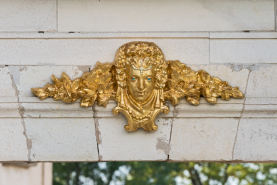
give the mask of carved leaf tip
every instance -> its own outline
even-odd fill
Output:
[[[39,97],[40,100],[44,100],[44,99],[48,98],[49,94],[50,93],[48,93],[42,88],[31,88],[31,92],[36,96]]]

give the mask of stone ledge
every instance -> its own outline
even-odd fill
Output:
[[[157,38],[155,39],[162,38],[176,38],[180,39],[185,38],[193,38],[228,39],[277,39],[277,32],[269,31],[271,32],[243,32],[239,31],[227,32],[192,32],[174,31],[169,32],[71,32],[73,33],[65,32],[47,32],[43,33],[33,32],[0,32],[0,39],[122,39],[131,38],[135,39],[137,38],[146,39]]]
[[[273,39],[277,38],[277,32],[211,32],[209,38],[214,39]]]
[[[218,104],[210,104],[205,101],[202,97],[198,106],[191,105],[184,100],[185,99],[180,100],[180,104],[176,106],[171,105],[169,101],[165,103],[170,109],[169,115],[161,113],[158,117],[163,118],[179,118],[202,117],[215,117],[238,118],[240,117],[244,106],[242,117],[277,117],[277,98],[245,98],[245,105],[243,99],[232,99],[229,101],[218,99]],[[80,100],[77,100],[75,103],[69,104],[59,101],[54,101],[53,99],[49,98],[42,101],[35,97],[19,97],[19,101],[23,114],[24,118],[28,117],[39,118],[55,117],[59,118],[73,117],[80,118],[84,117],[111,118],[124,117],[121,113],[117,116],[112,114],[112,109],[116,106],[116,102],[112,101],[109,102],[106,107],[95,105],[94,108],[90,107],[86,108],[80,106]],[[18,102],[11,102],[17,99],[13,97],[3,98],[2,96],[0,104],[0,117],[20,117],[19,112],[19,107]]]
[[[0,117],[4,117],[9,118],[7,117],[21,118],[20,114],[19,113],[19,107],[18,103],[0,103]]]
[[[35,32],[31,33],[25,32],[27,33],[1,33],[0,31],[0,39],[111,39],[132,38],[185,38],[209,38],[209,33],[207,32],[118,32],[120,33],[112,32],[80,32],[71,33],[65,32],[57,32],[51,33],[47,32],[43,33],[39,33]]]

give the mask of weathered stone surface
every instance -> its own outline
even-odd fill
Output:
[[[276,84],[277,72],[276,74],[277,69],[277,65],[258,65],[252,67],[252,70],[249,77],[247,91],[247,97],[261,97],[265,98],[272,97],[276,97],[277,86],[274,84]]]
[[[210,39],[210,63],[214,63],[221,64],[226,63],[241,64],[245,64],[268,63],[277,63],[277,40],[275,39]]]
[[[154,132],[146,132],[140,128],[135,132],[128,132],[124,130],[124,126],[127,122],[126,123],[126,118],[96,118],[96,124],[99,131],[97,135],[98,136],[99,152],[99,157],[101,161],[140,161],[163,161],[167,159],[169,152],[169,141],[170,137],[171,125],[172,120],[168,118],[158,118],[155,123],[159,126],[158,131]]]
[[[15,90],[12,85],[12,79],[10,75],[10,69],[9,71],[8,67],[0,66],[0,80],[1,78],[0,83],[0,97],[5,97],[16,96],[16,94]]]
[[[150,31],[220,31],[265,30],[275,30],[274,15],[274,0],[265,0],[249,1],[245,0],[239,1],[223,1],[219,0],[201,1],[188,0],[184,1],[180,1],[176,0],[172,1],[159,1],[155,0],[147,1],[129,1],[125,0],[117,1],[102,1],[94,0],[74,1],[60,0],[58,8],[58,30],[67,32],[72,31],[112,32],[124,32],[133,31],[137,32]]]
[[[98,155],[96,139],[95,134],[95,125],[92,118],[39,118],[25,118],[24,121],[25,121],[28,138],[32,141],[32,145],[30,157],[32,161],[98,161]]]
[[[74,65],[90,65],[94,66],[97,61],[104,62],[113,62],[116,51],[120,46],[128,42],[135,41],[144,41],[155,42],[163,51],[167,60],[173,60],[177,59],[186,64],[209,64],[209,40],[201,38],[175,39],[146,39],[141,39],[0,39],[0,65]]]
[[[0,161],[4,162],[5,161],[27,161],[28,159],[28,153],[26,141],[26,137],[24,135],[24,129],[20,118],[0,118]]]
[[[56,0],[12,0],[13,1],[8,0],[4,0],[0,2],[0,31],[56,31]]]
[[[276,119],[262,119],[256,118],[254,119],[241,119],[239,125],[234,151],[234,155],[233,160],[240,162],[247,162],[245,161],[254,162],[277,162],[277,144],[276,140],[277,138],[276,134],[277,132],[277,128]]]
[[[169,159],[173,161],[232,161],[232,153],[239,119],[227,118],[188,118],[186,119],[174,119],[173,122],[172,132],[170,144],[170,150]]]

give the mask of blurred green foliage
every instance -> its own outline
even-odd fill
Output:
[[[249,185],[277,185],[277,164],[247,163],[238,164],[222,163],[207,163],[197,162],[180,163],[152,162],[80,162],[78,163],[54,163],[53,185],[115,185],[119,184],[134,185],[151,185],[155,184],[160,185],[173,185],[177,184],[194,185],[213,185],[211,184],[220,185],[230,184]]]

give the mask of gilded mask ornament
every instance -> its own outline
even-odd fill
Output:
[[[37,96],[42,100],[51,96],[55,100],[60,100],[67,103],[72,103],[81,97],[81,106],[87,107],[93,106],[96,101],[98,105],[106,106],[109,100],[115,100],[118,105],[112,111],[115,116],[120,113],[124,114],[127,119],[127,125],[124,127],[126,131],[135,131],[140,127],[147,131],[155,131],[159,128],[155,123],[156,117],[162,112],[166,114],[169,112],[169,108],[163,104],[168,100],[174,105],[178,105],[181,98],[186,98],[187,102],[194,105],[198,105],[202,95],[208,103],[216,104],[218,96],[225,100],[229,100],[231,97],[236,98],[244,98],[243,94],[238,87],[231,87],[227,82],[215,77],[210,76],[207,72],[200,70],[196,72],[192,70],[184,64],[177,60],[173,61],[166,61],[163,52],[155,43],[147,42],[131,42],[123,45],[118,49],[113,63],[103,63],[98,62],[92,71],[83,73],[81,77],[71,80],[69,76],[63,72],[60,79],[52,75],[51,78],[53,84],[48,83],[42,88],[31,88],[32,93]]]

